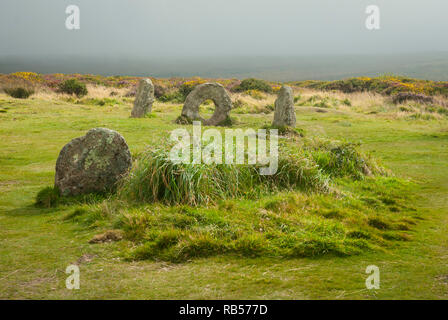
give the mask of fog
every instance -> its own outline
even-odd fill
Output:
[[[95,59],[169,59],[211,57],[278,57],[348,55],[410,55],[428,52],[437,53],[448,52],[448,18],[448,1],[444,0],[264,0],[94,0],[0,0],[0,63],[3,67],[0,72],[5,72],[9,64],[6,59],[14,59],[15,63],[36,61],[35,69],[42,65],[51,65],[51,60],[71,56],[91,57]],[[380,8],[380,30],[369,30],[365,27],[366,7],[373,4]],[[80,9],[80,30],[68,30],[65,25],[66,16],[65,10],[68,5],[77,5]]]

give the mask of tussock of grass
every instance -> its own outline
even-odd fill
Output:
[[[34,90],[30,88],[16,87],[18,88],[5,88],[3,89],[5,93],[14,98],[21,99],[26,99],[32,95],[34,94]]]
[[[232,113],[241,114],[268,114],[274,111],[274,105],[272,104],[268,104],[260,105],[248,103],[244,102],[242,99],[237,99],[233,102],[233,106]]]
[[[58,205],[60,201],[60,193],[58,189],[56,188],[51,187],[47,187],[38,192],[38,193],[35,200],[35,206],[38,207],[45,208],[49,208],[54,207]]]
[[[299,106],[311,106],[319,108],[336,108],[340,106],[348,106],[348,107],[352,106],[351,100],[347,98],[341,99],[331,96],[312,95],[311,97],[300,102],[300,98],[296,99],[295,100],[295,104]]]
[[[306,146],[310,151],[315,161],[324,172],[334,177],[339,177],[348,176],[358,180],[370,175],[384,174],[387,172],[372,158],[358,150],[359,145],[351,143],[342,143],[329,140],[317,139],[312,139],[306,140]]]
[[[213,203],[220,199],[235,198],[256,198],[262,195],[269,194],[283,190],[291,190],[296,189],[315,192],[328,192],[328,180],[321,172],[316,164],[311,160],[306,158],[303,153],[299,153],[288,150],[279,153],[277,174],[265,176],[259,174],[260,165],[196,164],[177,164],[172,162],[169,157],[169,148],[150,150],[139,160],[130,174],[123,182],[119,190],[119,197],[127,200],[146,203],[161,202],[168,204],[181,204],[197,205]]]

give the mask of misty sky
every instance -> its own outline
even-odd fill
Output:
[[[438,51],[448,51],[448,1],[443,0],[246,0],[33,0],[0,0],[0,55],[46,54],[89,54],[111,56],[144,56],[273,55],[387,53]],[[365,7],[370,4],[378,5],[381,10],[381,31],[368,31],[365,27]],[[81,12],[81,30],[71,32],[65,28],[65,8],[71,4],[79,5]]]

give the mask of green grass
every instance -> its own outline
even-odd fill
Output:
[[[83,135],[92,127],[106,127],[119,131],[126,139],[133,155],[143,155],[149,146],[157,145],[169,131],[179,126],[173,123],[182,108],[156,103],[157,118],[129,119],[132,104],[99,107],[61,101],[17,100],[2,96],[2,107],[7,106],[7,112],[0,114],[0,283],[0,298],[60,298],[64,299],[133,298],[163,299],[176,298],[194,299],[203,298],[280,298],[289,299],[312,298],[360,299],[415,298],[447,299],[448,227],[448,122],[444,120],[386,120],[373,115],[339,112],[318,113],[297,107],[298,126],[306,131],[306,138],[354,143],[362,142],[357,152],[371,154],[393,172],[393,176],[354,178],[360,166],[346,166],[329,147],[321,164],[328,166],[327,175],[342,168],[348,173],[341,177],[333,174],[332,185],[337,192],[328,194],[308,193],[298,190],[281,191],[251,199],[230,199],[199,207],[158,203],[137,203],[128,205],[120,200],[95,197],[61,204],[54,208],[34,207],[38,191],[53,184],[55,164],[59,150],[71,139]],[[65,267],[80,260],[81,291],[65,290]],[[89,244],[93,236],[113,228],[123,228],[126,240],[111,243]],[[365,290],[365,267],[376,264],[381,270],[381,290]],[[263,127],[271,122],[272,116],[239,115],[236,127]]]
[[[356,186],[354,190],[364,195],[359,199],[349,196],[339,199],[330,194],[324,195],[315,193],[309,194],[290,192],[264,197],[256,201],[246,200],[223,200],[213,207],[169,206],[148,204],[133,208],[123,202],[108,202],[109,206],[108,210],[98,214],[98,208],[84,214],[83,221],[96,221],[89,216],[95,216],[106,221],[107,228],[122,228],[127,239],[138,245],[127,253],[126,259],[154,259],[175,262],[181,262],[200,257],[208,257],[223,254],[245,257],[262,256],[282,258],[315,257],[326,255],[349,256],[372,250],[380,250],[394,245],[391,236],[402,237],[410,237],[407,233],[418,221],[419,215],[406,204],[407,197],[402,194],[411,186],[397,180],[385,178],[378,181],[372,178],[364,183],[373,190],[360,191],[361,186]],[[369,200],[379,196],[394,199],[395,206],[391,207],[380,201],[373,207]],[[369,222],[381,216],[389,228],[381,228]],[[399,216],[393,208],[399,208]]]
[[[299,190],[313,192],[328,192],[328,179],[321,171],[316,163],[300,148],[289,149],[280,147],[277,172],[273,175],[260,175],[261,164],[195,164],[173,163],[170,159],[170,145],[165,143],[165,146],[149,149],[137,161],[129,176],[122,182],[118,192],[120,198],[144,203],[161,202],[168,204],[187,204],[192,206],[214,204],[220,199],[237,198],[245,198],[252,199],[283,190]]]

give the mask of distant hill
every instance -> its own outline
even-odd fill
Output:
[[[145,76],[149,75],[160,78],[175,77],[188,77],[197,76],[209,78],[240,78],[255,77],[273,81],[334,80],[359,76],[376,76],[386,73],[394,73],[409,77],[432,80],[448,80],[448,52],[442,53],[379,55],[325,55],[284,57],[250,56],[240,57],[174,57],[152,58],[139,57],[131,58],[72,56],[8,56],[0,57],[0,73],[7,73],[19,71],[31,71],[41,73],[71,73],[111,75],[124,75]]]

